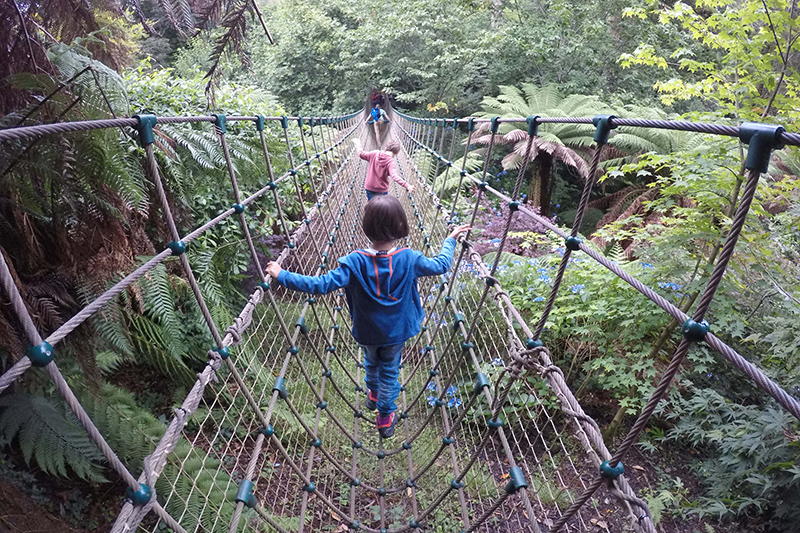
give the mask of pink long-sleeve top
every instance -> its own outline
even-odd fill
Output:
[[[369,163],[365,184],[365,189],[377,193],[383,193],[388,192],[389,186],[389,177],[408,190],[409,184],[400,177],[396,163],[391,153],[380,151],[371,151],[367,152],[361,151],[358,156]]]

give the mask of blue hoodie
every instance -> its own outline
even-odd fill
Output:
[[[403,248],[377,253],[373,250],[357,250],[339,259],[340,267],[320,276],[306,276],[282,270],[276,281],[290,289],[313,294],[327,294],[343,287],[353,322],[352,333],[356,341],[363,345],[390,345],[403,343],[418,334],[424,316],[417,285],[417,278],[444,274],[449,270],[457,241],[449,236],[445,241],[438,256],[430,259],[420,252]]]

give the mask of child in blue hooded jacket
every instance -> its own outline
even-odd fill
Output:
[[[339,259],[339,267],[321,276],[305,276],[283,270],[277,262],[270,262],[265,271],[279,283],[290,289],[313,294],[327,294],[343,287],[353,323],[352,334],[363,350],[368,395],[365,405],[372,410],[378,409],[377,425],[380,435],[385,438],[393,436],[397,420],[395,402],[400,392],[399,371],[402,349],[406,341],[419,333],[424,316],[417,285],[417,278],[444,274],[450,267],[458,236],[470,229],[467,225],[456,227],[445,241],[438,256],[431,258],[408,248],[396,248],[393,243],[409,234],[407,217],[401,203],[393,196],[376,196],[366,204],[361,226],[372,244],[369,248],[355,251]]]

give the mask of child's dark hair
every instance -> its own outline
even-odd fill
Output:
[[[393,139],[386,144],[386,151],[391,152],[395,155],[399,153],[401,148],[399,142]]]
[[[404,208],[395,197],[387,195],[379,195],[374,197],[366,204],[362,221],[362,229],[371,242],[383,242],[394,241],[408,236],[409,230],[407,217]]]

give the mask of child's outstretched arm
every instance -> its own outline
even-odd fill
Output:
[[[279,263],[275,262],[269,262],[265,270],[267,274],[280,284],[290,289],[311,294],[327,294],[345,286],[349,283],[350,275],[350,271],[347,267],[341,266],[320,276],[307,276],[294,273],[282,269]]]
[[[391,178],[400,185],[408,190],[408,192],[413,193],[416,188],[403,179],[399,174],[396,162],[393,159],[389,166],[389,173]]]
[[[415,271],[418,277],[440,275],[448,271],[451,265],[454,252],[458,236],[470,230],[471,226],[467,225],[463,225],[455,228],[445,240],[442,246],[440,253],[434,258],[428,258],[421,254],[417,259]]]

